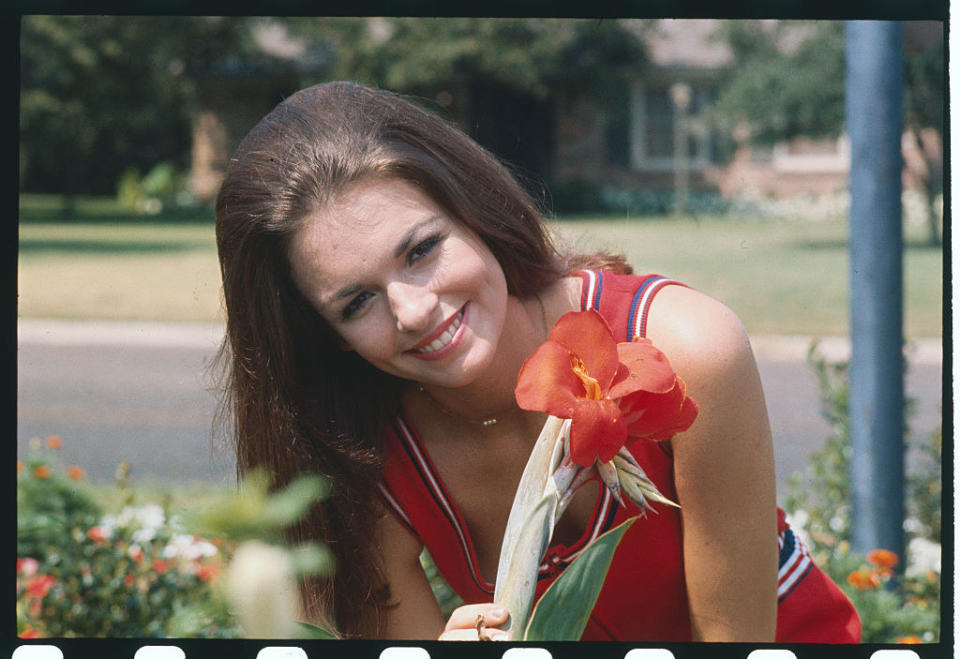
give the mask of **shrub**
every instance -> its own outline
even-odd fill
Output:
[[[224,606],[217,606],[211,592],[224,564],[224,553],[213,543],[189,533],[158,504],[126,505],[115,514],[105,514],[98,508],[78,466],[62,468],[49,441],[45,451],[35,441],[29,456],[18,467],[17,487],[18,495],[17,626],[20,637],[155,637],[178,636],[231,637],[237,632]]]
[[[863,641],[873,643],[910,642],[935,642],[939,640],[940,598],[941,431],[919,441],[906,430],[907,444],[919,458],[907,478],[908,517],[903,525],[908,539],[906,565],[899,565],[902,558],[880,547],[864,555],[851,551],[850,489],[849,476],[851,455],[848,407],[849,383],[847,363],[829,363],[819,355],[814,343],[808,353],[808,362],[816,373],[821,393],[821,413],[831,426],[831,433],[822,449],[812,455],[806,471],[792,476],[785,507],[793,512],[789,521],[807,545],[815,561],[848,595],[860,614],[863,630]],[[913,406],[907,401],[907,420]],[[900,573],[893,571],[898,566],[904,568]]]

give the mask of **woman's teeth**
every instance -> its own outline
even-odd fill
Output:
[[[463,311],[462,309],[448,328],[435,340],[423,348],[416,351],[422,353],[429,353],[434,352],[443,348],[449,344],[459,328],[463,318]]]

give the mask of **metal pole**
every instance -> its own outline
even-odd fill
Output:
[[[688,206],[689,176],[688,147],[688,133],[687,118],[688,108],[692,99],[692,88],[686,83],[680,82],[672,85],[670,89],[671,99],[673,103],[674,135],[674,156],[675,212],[680,215],[686,214]]]
[[[901,139],[903,124],[902,26],[899,22],[851,21],[846,24],[846,123],[851,145],[850,194],[850,295],[851,299],[850,428],[851,438],[852,548],[863,553],[875,548],[889,549],[904,558],[903,518],[904,514],[904,432],[901,174],[902,170]]]

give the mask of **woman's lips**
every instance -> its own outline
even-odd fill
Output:
[[[432,333],[407,352],[419,358],[430,360],[440,359],[445,356],[458,344],[462,336],[467,314],[468,304],[465,304],[455,315],[446,321]]]

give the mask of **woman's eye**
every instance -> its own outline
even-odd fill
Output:
[[[343,309],[341,313],[342,320],[348,320],[363,308],[369,298],[372,297],[372,294],[365,292],[353,298]]]
[[[442,235],[433,235],[416,245],[408,252],[407,257],[408,263],[412,264],[430,254],[442,240]]]

